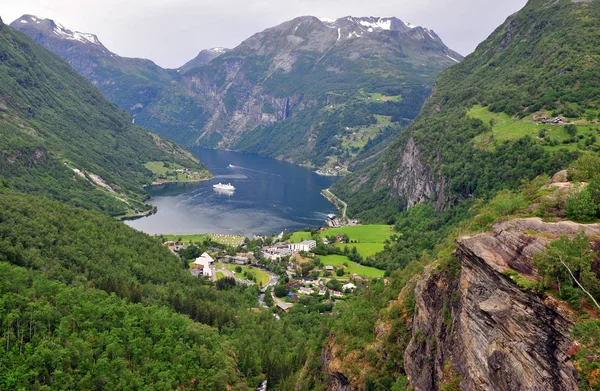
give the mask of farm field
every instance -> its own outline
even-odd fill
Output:
[[[504,141],[515,141],[526,136],[529,136],[539,141],[544,148],[550,150],[557,150],[562,148],[566,148],[571,150],[586,149],[585,143],[587,139],[590,139],[591,145],[598,145],[598,141],[592,141],[598,138],[597,125],[587,124],[582,124],[582,121],[574,121],[577,128],[577,142],[563,143],[572,138],[565,130],[565,125],[543,124],[533,121],[529,116],[522,119],[511,117],[504,113],[494,113],[489,111],[487,107],[476,105],[466,112],[468,117],[479,119],[487,125],[493,124],[491,132],[487,132],[476,136],[473,140],[476,147],[484,149],[492,149],[495,143],[500,143]],[[539,137],[540,130],[545,130],[545,134],[543,138]],[[555,140],[557,145],[551,145],[547,140]]]
[[[255,268],[251,268],[247,266],[243,265],[231,264],[218,264],[217,268],[218,267],[223,267],[235,273],[235,268],[239,266],[243,269],[241,273],[236,273],[236,278],[244,278],[243,272],[250,272],[255,274],[256,278],[256,283],[261,286],[265,285],[269,282],[271,278],[269,274],[261,269]]]
[[[292,243],[298,243],[304,240],[307,240],[311,238],[311,232],[299,231],[293,233],[289,241]]]
[[[176,241],[181,238],[181,241],[185,243],[193,242],[194,243],[202,243],[207,236],[215,242],[222,244],[231,246],[236,247],[244,243],[245,237],[241,236],[232,235],[214,234],[198,234],[178,235],[174,235],[168,234],[163,236],[164,240],[168,241],[171,240]]]
[[[371,278],[378,278],[383,277],[385,271],[371,267],[360,265],[354,262],[350,261],[347,257],[340,255],[329,255],[325,256],[321,256],[319,257],[322,263],[326,265],[330,265],[335,266],[346,263],[349,265],[344,269],[352,274],[356,274],[364,277]]]
[[[387,225],[359,225],[355,226],[348,226],[336,228],[331,228],[321,232],[321,236],[327,236],[347,234],[350,240],[360,243],[383,243],[394,233],[393,226]]]
[[[194,182],[207,179],[206,171],[200,170],[189,170],[186,172],[177,172],[174,170],[184,168],[183,166],[173,163],[168,163],[170,167],[166,167],[164,162],[159,161],[146,162],[144,166],[154,174],[159,182]]]
[[[334,245],[343,250],[346,245],[350,251],[354,247],[356,247],[357,251],[363,258],[372,256],[384,250],[385,244],[381,243],[350,243],[346,244],[338,243]]]
[[[202,234],[180,235],[174,235],[166,234],[168,235],[163,235],[164,240],[167,241],[178,241],[180,238],[183,243],[199,243],[203,242],[206,237],[206,234]]]

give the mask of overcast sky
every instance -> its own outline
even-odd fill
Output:
[[[176,68],[180,66],[195,56],[201,49],[219,46],[232,48],[254,33],[301,15],[312,15],[321,17],[366,16],[395,16],[404,21],[430,28],[436,32],[448,46],[464,55],[469,53],[511,14],[525,6],[526,0],[187,0],[0,0],[0,15],[6,24],[26,13],[51,18],[72,30],[95,33],[107,48],[122,56],[149,58],[164,67]]]

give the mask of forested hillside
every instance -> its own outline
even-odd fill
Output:
[[[243,286],[217,291],[210,282],[190,276],[188,267],[157,240],[102,215],[41,197],[0,188],[0,333],[2,340],[0,351],[0,389],[170,389],[179,387],[202,390],[247,389],[267,378],[273,386],[288,381],[304,364],[312,338],[318,332],[322,317],[319,313],[298,312],[278,322],[268,311],[255,312],[248,309],[256,306],[257,288]]]
[[[42,194],[77,205],[115,215],[144,211],[150,209],[143,202],[147,196],[142,186],[150,184],[156,176],[143,165],[148,162],[159,161],[179,164],[201,172],[205,178],[209,175],[198,160],[190,153],[182,148],[132,124],[129,115],[104,98],[99,90],[78,74],[66,63],[23,34],[0,23],[0,142],[2,146],[0,153],[0,172],[2,179],[16,188],[28,192]]]
[[[441,210],[474,197],[488,197],[500,189],[515,188],[524,179],[530,179],[542,173],[550,174],[565,166],[583,151],[597,152],[599,145],[598,141],[599,97],[597,59],[600,53],[596,44],[600,39],[600,5],[597,1],[585,2],[532,0],[518,13],[510,17],[465,60],[442,73],[436,82],[434,91],[418,117],[378,162],[336,184],[333,191],[348,203],[350,212],[371,220],[391,215],[404,208],[424,202],[431,203]]]

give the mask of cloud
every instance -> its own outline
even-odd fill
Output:
[[[27,13],[52,18],[73,30],[95,33],[109,49],[123,56],[148,58],[165,67],[178,67],[196,55],[201,49],[218,46],[234,47],[246,38],[255,33],[301,15],[311,15],[327,17],[360,16],[395,16],[405,21],[424,26],[436,31],[449,47],[463,54],[469,53],[511,14],[524,6],[527,0],[409,0],[225,0],[94,0],[83,1],[65,0],[0,0],[0,12],[4,21],[9,22]]]

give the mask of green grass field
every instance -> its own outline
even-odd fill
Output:
[[[235,247],[239,246],[243,244],[245,240],[244,236],[231,235],[217,234],[208,234],[211,239],[216,242],[219,243],[232,246]]]
[[[222,272],[217,272],[216,275],[217,280],[221,279],[225,277],[225,274]]]
[[[293,233],[289,241],[292,243],[298,243],[304,240],[307,240],[311,238],[311,233],[309,232],[299,231]]]
[[[207,178],[206,172],[201,170],[191,170],[186,173],[180,172],[175,172],[176,169],[184,168],[184,167],[175,163],[170,163],[170,167],[166,168],[163,161],[152,161],[145,163],[144,167],[153,172],[159,181],[162,180],[182,182],[190,182],[199,181]]]
[[[377,92],[373,93],[365,92],[362,88],[359,92],[359,97],[362,99],[368,100],[377,101],[385,102],[389,101],[398,102],[402,101],[402,96],[400,95],[390,96],[382,94]]]
[[[221,244],[228,245],[235,247],[242,245],[246,237],[233,235],[211,234],[200,234],[178,235],[167,234],[162,236],[166,242],[171,240],[176,241],[181,238],[181,241],[185,243],[193,242],[194,243],[199,243],[203,242],[206,237],[210,237],[213,241]]]
[[[243,272],[250,272],[255,274],[257,284],[263,286],[267,284],[271,279],[270,275],[266,272],[260,269],[256,268],[251,268],[247,266],[243,265],[229,264],[218,264],[230,271],[235,272],[236,267],[242,267],[242,273],[236,273],[236,278],[244,278]]]
[[[358,241],[358,243],[384,243],[393,233],[393,226],[385,225],[360,225],[356,226],[348,226],[336,228],[331,228],[321,232],[321,236],[343,235],[344,233],[348,235],[351,241],[352,240]]]
[[[363,258],[375,255],[377,253],[383,251],[385,244],[381,243],[353,243],[345,244],[337,243],[335,246],[343,250],[346,245],[350,251],[354,247],[356,247],[358,252]]]
[[[347,257],[339,255],[329,255],[325,256],[321,256],[319,257],[322,263],[326,265],[338,266],[347,263],[349,266],[344,269],[352,274],[355,274],[369,278],[376,278],[383,277],[384,271],[372,267],[364,266],[358,264],[349,260]]]
[[[164,240],[167,241],[176,241],[180,240],[180,238],[183,243],[188,243],[190,242],[195,243],[199,243],[203,242],[206,237],[206,234],[181,235],[174,235],[168,234],[170,235],[163,235]]]
[[[488,132],[476,136],[473,140],[476,147],[483,149],[488,149],[493,148],[495,142],[500,143],[504,141],[515,141],[526,136],[530,136],[539,141],[544,148],[550,150],[557,150],[563,148],[574,150],[581,149],[586,149],[577,142],[566,144],[562,142],[572,138],[567,133],[564,125],[553,125],[543,124],[533,121],[529,116],[522,119],[511,117],[504,113],[493,113],[489,111],[487,107],[477,105],[468,110],[467,115],[470,117],[480,119],[488,126],[492,120],[492,132]],[[577,135],[583,135],[583,143],[588,138],[592,136],[597,136],[597,126],[592,124],[581,124],[585,121],[575,121],[577,125]],[[555,139],[559,143],[556,145],[549,145],[545,140]],[[543,139],[539,137],[539,133],[542,129],[546,130],[546,134]],[[597,140],[594,144],[598,144]]]

